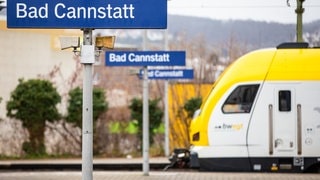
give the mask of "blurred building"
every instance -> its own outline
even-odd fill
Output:
[[[5,109],[6,103],[9,100],[10,94],[15,88],[18,83],[18,79],[22,78],[26,80],[34,78],[50,78],[52,71],[58,68],[59,71],[54,79],[60,93],[65,93],[64,87],[60,87],[59,85],[65,84],[75,70],[76,66],[76,60],[72,51],[61,51],[60,48],[59,36],[72,35],[74,36],[82,34],[80,30],[65,30],[55,29],[51,30],[33,29],[6,29],[6,21],[0,21],[0,85],[4,88],[0,88],[0,96],[3,100],[0,104],[0,117],[3,118],[6,113]]]
[[[81,34],[81,30],[64,30],[56,29],[52,30],[32,29],[7,29],[6,25],[6,21],[1,18],[0,23],[0,95],[1,99],[0,106],[0,154],[10,156],[14,155],[15,156],[21,154],[21,143],[28,137],[25,130],[21,127],[21,123],[19,121],[9,120],[6,116],[6,104],[10,97],[10,93],[16,88],[19,79],[22,78],[26,80],[38,78],[49,79],[54,83],[58,91],[63,98],[63,103],[60,104],[59,110],[64,114],[66,103],[66,95],[70,88],[70,84],[75,84],[78,82],[72,82],[71,80],[77,68],[77,58],[75,58],[73,52],[68,50],[64,51],[60,51],[59,36],[68,35],[68,36]]]

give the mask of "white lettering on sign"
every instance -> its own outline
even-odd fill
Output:
[[[32,18],[48,18],[48,6],[47,2],[44,6],[38,8],[37,10],[37,7],[27,7],[27,5],[23,3],[17,3],[16,5],[16,9],[17,15],[16,13],[17,18],[27,18],[25,17]]]
[[[160,71],[156,70],[155,73],[155,77],[183,77],[183,71],[181,70],[163,71]]]
[[[67,6],[63,3],[57,3],[53,9],[53,13],[56,18],[61,19],[65,18],[70,19],[106,19],[104,18],[113,19],[134,19],[135,17],[134,11],[135,7],[131,4],[123,4],[123,6],[112,6],[109,4],[105,7],[77,7]],[[31,6],[29,7],[24,3],[16,3],[16,17],[19,18],[48,18],[49,10],[48,3],[46,3],[40,7],[35,7]]]
[[[126,52],[120,53],[122,52],[118,52],[116,53],[108,53],[108,57],[107,60],[112,63],[117,63],[121,64],[125,63],[132,64],[136,64],[134,63],[141,64],[139,63],[145,64],[152,63],[150,64],[157,63],[161,63],[166,64],[170,63],[170,53],[164,52],[146,53],[148,54],[131,52]]]
[[[133,53],[130,53],[128,56],[128,60],[131,62],[170,62],[170,56],[168,53],[160,54],[156,54],[158,53],[151,55],[137,55]]]
[[[109,61],[112,62],[126,62],[126,54],[121,55],[117,55],[113,53],[110,53],[109,56]]]
[[[57,18],[79,19],[82,18],[95,19],[97,18],[102,19],[106,18],[113,19],[111,18],[120,19],[126,19],[131,18],[129,19],[134,19],[134,9],[135,9],[132,4],[129,5],[125,4],[121,7],[112,7],[109,3],[107,7],[66,7],[64,3],[59,3],[55,6],[54,11],[54,13]]]

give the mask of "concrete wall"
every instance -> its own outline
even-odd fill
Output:
[[[45,78],[50,78],[49,73],[57,66],[59,70],[52,79],[58,89],[59,93],[63,96],[63,103],[59,105],[60,112],[65,114],[66,99],[66,95],[70,88],[70,79],[74,72],[78,62],[75,60],[73,52],[68,50],[62,51],[59,47],[59,36],[81,35],[83,33],[79,30],[46,30],[24,29],[6,29],[6,21],[0,21],[0,96],[2,100],[0,104],[0,155],[14,156],[22,154],[21,149],[22,142],[28,138],[28,134],[26,130],[23,129],[20,122],[6,117],[6,103],[10,97],[10,93],[16,88],[19,78],[23,78],[26,80],[40,77]],[[53,145],[59,141],[57,138],[56,142],[51,141],[51,145]]]

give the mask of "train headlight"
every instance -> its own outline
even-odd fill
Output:
[[[192,141],[199,141],[200,139],[200,132],[196,132],[198,133],[193,134],[192,139]]]

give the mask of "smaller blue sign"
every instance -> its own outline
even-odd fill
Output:
[[[150,70],[149,68],[148,73],[148,79],[193,79],[194,75],[194,73],[193,69],[154,69]],[[144,73],[142,68],[139,73],[139,77],[142,79]]]
[[[106,60],[105,62],[106,66],[185,66],[185,63],[186,55],[185,51],[125,51],[127,52],[121,51],[107,51],[105,55]]]

